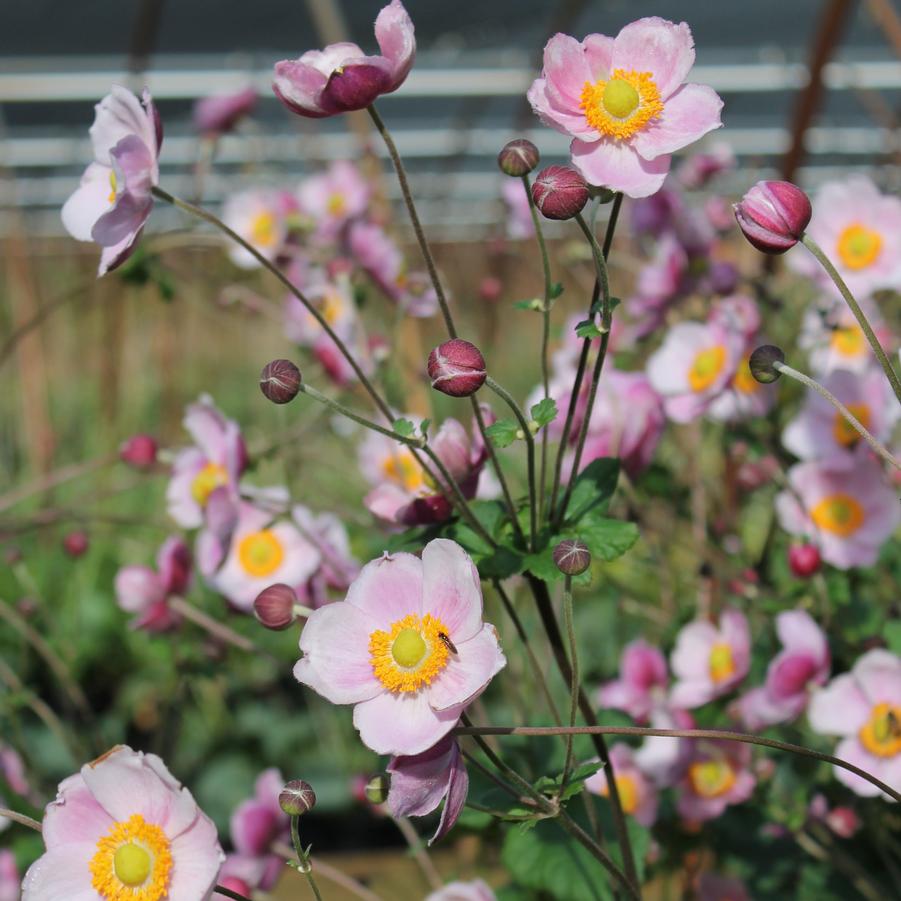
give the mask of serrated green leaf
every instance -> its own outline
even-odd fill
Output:
[[[550,300],[555,300],[561,296],[564,292],[564,285],[560,282],[556,282],[551,284],[549,296]]]
[[[420,433],[422,437],[427,438],[428,429],[431,423],[431,419],[424,419],[420,425]]]
[[[574,331],[578,337],[592,339],[600,337],[604,334],[603,330],[599,327],[591,320],[585,320],[578,323]]]
[[[617,484],[619,473],[619,460],[615,458],[600,458],[590,462],[579,474],[575,483],[565,519],[567,523],[576,522],[590,511],[604,512]]]
[[[539,428],[546,426],[555,419],[558,413],[556,401],[552,398],[548,397],[543,399],[531,407],[530,412],[531,417],[537,424]]]
[[[513,420],[499,420],[486,428],[486,434],[495,446],[499,448],[507,447],[520,437],[519,433],[520,431],[519,425]]]
[[[641,536],[636,523],[590,515],[583,518],[575,528],[575,536],[584,542],[588,546],[593,558],[606,562],[611,562],[630,550]]]
[[[414,435],[415,429],[413,422],[404,418],[395,419],[392,425],[395,432],[403,437],[411,437]]]

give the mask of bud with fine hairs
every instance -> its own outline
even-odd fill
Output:
[[[542,170],[531,187],[532,198],[537,208],[545,218],[556,220],[566,220],[574,217],[584,208],[589,198],[589,188],[583,176],[572,167],[560,165],[551,165]]]
[[[294,399],[300,390],[301,374],[297,366],[291,361],[284,359],[278,359],[270,362],[263,369],[260,376],[260,384],[261,390],[265,397],[276,404],[285,404]]]
[[[806,193],[791,183],[783,181],[760,181],[753,186],[733,208],[738,225],[749,242],[760,251],[771,254],[782,254],[799,242],[811,218],[813,209]]]
[[[499,153],[497,159],[499,168],[507,175],[513,177],[522,177],[533,171],[541,158],[537,147],[530,141],[526,139],[517,139],[507,143]]]
[[[553,560],[558,570],[566,575],[573,576],[578,575],[586,571],[591,563],[591,555],[588,547],[584,542],[574,539],[567,539],[557,544],[553,552]]]
[[[301,816],[314,808],[316,803],[316,795],[311,785],[304,780],[292,780],[285,785],[278,796],[278,803],[283,812],[291,816]]]
[[[274,631],[280,631],[288,628],[296,620],[295,606],[297,602],[297,597],[294,589],[284,583],[276,583],[261,591],[254,601],[253,608],[255,618],[265,627]]]
[[[432,386],[435,390],[453,397],[463,397],[472,395],[482,386],[487,377],[485,360],[478,348],[470,342],[456,338],[447,341],[432,350],[428,359],[427,369]]]

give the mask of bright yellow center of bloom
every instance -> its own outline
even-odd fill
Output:
[[[884,702],[874,705],[869,721],[859,730],[859,738],[866,749],[871,753],[880,757],[892,757],[901,753],[901,707]]]
[[[663,104],[660,99],[659,91],[649,72],[637,72],[633,70],[616,69],[608,81],[585,82],[580,99],[580,107],[585,115],[586,122],[600,133],[618,140],[627,139],[643,128],[663,111]]]
[[[739,366],[733,381],[733,385],[735,390],[743,394],[755,394],[762,386],[752,375],[749,364],[750,355],[744,357]]]
[[[853,270],[865,269],[874,263],[880,255],[883,243],[882,234],[859,223],[855,223],[845,228],[839,235],[837,246],[838,255],[846,267]]]
[[[414,493],[428,486],[428,482],[422,469],[408,448],[402,448],[385,458],[382,464],[382,471],[388,479],[400,485],[409,492]]]
[[[626,774],[615,776],[615,781],[621,804],[623,811],[627,814],[633,814],[637,808],[638,804],[638,788],[634,778]],[[605,797],[609,797],[609,789],[605,780],[600,789],[601,796]]]
[[[242,538],[238,547],[238,555],[241,566],[250,575],[254,577],[265,577],[274,573],[281,565],[284,559],[284,547],[273,531],[267,529],[249,534]]]
[[[191,493],[193,498],[201,507],[205,506],[210,496],[215,489],[228,484],[228,475],[224,466],[218,463],[208,462],[198,473],[191,482]]]
[[[841,445],[847,447],[856,444],[861,436],[847,421],[841,414],[835,413],[833,421],[833,435],[836,442]],[[863,403],[848,404],[847,408],[851,413],[865,428],[869,429],[871,417],[869,405]]]
[[[853,496],[842,493],[837,493],[828,496],[819,501],[810,511],[810,517],[818,528],[844,538],[848,537],[858,530],[865,520],[865,514],[862,506]]]
[[[715,684],[721,682],[732,676],[735,672],[736,668],[731,647],[722,641],[713,645],[711,649],[708,664],[710,677]]]
[[[388,690],[394,692],[413,692],[431,683],[446,666],[449,654],[447,627],[438,619],[427,614],[420,618],[417,614],[410,614],[392,625],[390,631],[378,630],[371,633],[369,643],[370,661],[375,675]]]
[[[843,328],[834,329],[830,342],[832,348],[842,356],[851,357],[861,356],[867,349],[864,333],[859,326],[854,325]]]
[[[735,783],[737,776],[731,765],[726,760],[708,760],[694,763],[689,768],[689,781],[694,792],[698,795],[705,798],[712,798],[720,796],[729,791]]]
[[[269,212],[261,212],[254,217],[251,221],[249,230],[250,234],[250,243],[263,247],[270,247],[277,241],[277,225],[275,216]]]
[[[111,204],[115,203],[117,192],[117,179],[114,170],[111,169],[109,176],[109,180],[111,191],[108,197],[108,202]]]
[[[688,375],[689,385],[694,392],[701,392],[707,390],[716,382],[726,363],[726,348],[722,345],[716,345],[697,352]]]
[[[159,901],[168,895],[169,880],[173,862],[169,842],[159,825],[147,823],[140,814],[134,814],[127,821],[114,823],[106,835],[98,840],[95,853],[89,864],[93,887],[105,901]]]
[[[337,217],[345,214],[347,207],[346,200],[343,194],[337,192],[330,195],[327,202],[327,211],[332,215]]]

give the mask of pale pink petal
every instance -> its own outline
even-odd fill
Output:
[[[325,117],[332,113],[322,105],[322,94],[329,77],[317,68],[300,60],[283,60],[276,63],[274,68],[273,91],[280,100],[297,112],[312,117]]]
[[[806,610],[793,610],[780,613],[776,619],[776,630],[780,640],[786,649],[794,651],[806,651],[818,660],[822,660],[829,655],[828,644],[824,633]]]
[[[876,648],[865,653],[855,664],[852,672],[859,686],[871,705],[884,702],[901,705],[901,658],[886,649]]]
[[[811,728],[816,732],[828,735],[854,735],[865,723],[869,717],[871,706],[853,675],[849,673],[836,677],[825,687],[814,692],[809,703],[807,714]]]
[[[93,888],[89,862],[96,852],[94,843],[76,842],[58,846],[49,850],[34,862],[26,873],[22,885],[22,901],[98,901],[98,892]]]
[[[706,134],[722,126],[720,115],[724,103],[713,89],[705,85],[687,84],[678,89],[665,103],[663,112],[632,138],[632,146],[645,159],[652,160],[664,154],[670,154],[696,141]]]
[[[449,655],[447,666],[428,688],[429,702],[434,709],[439,710],[467,703],[485,688],[490,680],[507,663],[499,645],[494,627],[486,623],[474,637],[460,643],[455,643],[458,653]]]
[[[117,268],[129,258],[133,252],[142,235],[143,227],[125,236],[122,241],[115,245],[103,247],[98,268],[98,278]]]
[[[123,87],[114,85],[110,93],[95,106],[95,120],[90,129],[96,163],[106,166],[112,165],[110,151],[124,138],[130,135],[136,135],[154,155],[157,147],[157,137],[155,123],[134,94]]]
[[[596,34],[589,34],[582,42],[590,75],[590,80],[599,81],[605,81],[609,78],[613,68],[613,54],[615,39],[606,35]]]
[[[409,552],[385,555],[366,564],[349,588],[345,601],[366,614],[375,624],[375,628],[386,629],[395,622],[411,614],[422,613],[423,585],[423,562]]]
[[[597,138],[598,132],[586,122],[584,114],[579,110],[562,109],[552,102],[547,90],[547,79],[539,78],[533,82],[527,93],[527,97],[535,113],[543,123],[559,132],[584,139],[590,141]],[[515,187],[517,196],[522,194],[521,186],[511,182],[511,191]]]
[[[403,514],[414,500],[413,496],[398,485],[388,482],[384,482],[371,490],[364,498],[363,502],[365,507],[375,516],[389,523],[401,523],[403,519]]]
[[[386,771],[391,775],[390,789],[387,801],[389,808],[394,816],[424,816],[436,809],[447,792],[451,766],[455,757],[459,757],[459,751],[453,738],[448,736],[420,755],[394,757],[389,764]]]
[[[562,109],[567,111],[578,112],[582,93],[585,83],[594,80],[582,45],[574,38],[568,35],[557,33],[546,44],[543,55],[543,76],[547,84],[547,92],[552,101]]]
[[[214,886],[225,857],[219,844],[216,828],[210,819],[199,810],[196,820],[192,826],[181,833],[172,841],[171,850],[173,858],[173,867],[168,896],[173,901],[177,899],[206,899]]]
[[[445,836],[453,826],[459,817],[465,805],[468,793],[469,783],[469,775],[458,749],[452,764],[445,802],[436,832],[429,841],[430,846]]]
[[[43,839],[48,849],[74,842],[94,842],[107,833],[114,821],[92,795],[80,774],[75,774],[60,784],[56,800],[47,805],[42,824]]]
[[[138,613],[150,606],[164,599],[166,595],[165,588],[159,575],[150,567],[138,565],[124,566],[117,572],[114,582],[114,588],[118,605],[128,613]]]
[[[481,627],[482,607],[482,596],[478,572],[468,554],[455,542],[445,539],[435,539],[427,544],[422,554],[423,580],[422,591],[423,613],[429,613],[443,623],[454,643],[463,642],[475,635]]]
[[[92,228],[98,219],[110,209],[111,203],[109,197],[112,191],[110,179],[112,168],[92,162],[84,172],[80,185],[64,204],[61,214],[63,225],[72,237],[81,241],[92,241]]]
[[[640,19],[625,26],[614,39],[612,67],[650,73],[659,91],[661,98],[665,100],[683,83],[694,63],[695,58],[694,43],[689,26],[685,22],[676,24],[658,17],[650,17]]]
[[[451,731],[457,723],[463,710],[462,706],[436,712],[430,705],[425,691],[395,693],[384,692],[371,699],[357,705],[354,709],[353,721],[364,744],[376,753],[403,756],[419,754],[431,747]]]
[[[620,191],[632,198],[649,197],[661,188],[670,168],[670,157],[664,154],[649,161],[642,158],[629,143],[606,140],[589,143],[576,139],[571,144],[572,163],[591,185],[607,187],[615,191]]]
[[[263,804],[255,799],[247,799],[239,804],[234,810],[230,818],[229,829],[231,840],[236,851],[241,854],[256,856],[266,853],[282,826],[281,819],[271,806]]]
[[[711,623],[704,620],[699,620],[688,624],[679,632],[670,662],[674,675],[680,678],[709,680],[709,658],[711,649],[719,637],[716,627]]]
[[[224,462],[226,453],[225,430],[227,421],[223,415],[218,409],[209,395],[203,394],[198,401],[187,406],[183,422],[183,426],[190,434],[207,459],[218,462]]]
[[[879,778],[882,774],[877,771],[880,763],[880,759],[866,751],[856,736],[844,738],[833,751],[835,756],[862,769]],[[876,797],[881,794],[880,789],[867,780],[841,767],[833,767],[834,773],[838,780],[862,797]]]
[[[385,92],[395,91],[406,78],[414,62],[416,44],[413,24],[406,10],[400,0],[392,0],[389,4],[381,9],[375,21],[375,36],[381,52],[391,65],[391,81]]]

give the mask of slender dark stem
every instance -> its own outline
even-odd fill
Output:
[[[404,166],[393,139],[375,107],[371,104],[367,109],[376,128],[382,137],[392,161],[413,228],[430,276],[449,335],[454,339],[457,335],[444,290],[440,280],[435,262],[416,209]]]
[[[34,830],[38,832],[42,832],[42,824],[30,817],[12,810],[0,806],[0,817],[7,819]]]
[[[214,889],[214,895],[221,895],[234,900],[235,901],[251,901],[253,900],[238,892],[220,885],[216,885]]]
[[[570,703],[569,728],[575,727],[578,704],[580,681],[576,639],[574,625],[572,593],[572,577],[566,574],[563,591],[564,621],[568,639],[571,669]],[[568,783],[573,764],[574,734],[568,734],[566,740],[566,750],[564,766],[560,789],[561,794]]]

